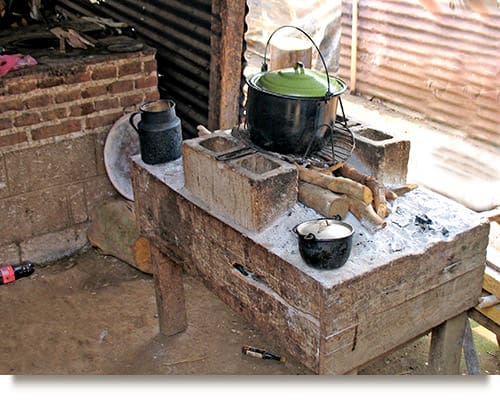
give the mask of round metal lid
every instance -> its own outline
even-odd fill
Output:
[[[301,62],[297,62],[292,69],[290,68],[260,73],[253,83],[258,87],[273,93],[282,95],[302,97],[321,97],[335,95],[343,92],[345,85],[336,79],[330,79],[330,87],[329,89],[327,75],[315,70],[305,68]]]

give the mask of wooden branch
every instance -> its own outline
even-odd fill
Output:
[[[385,187],[378,182],[373,175],[368,175],[365,179],[365,185],[371,189],[373,196],[373,206],[376,212],[381,218],[385,218],[389,215],[390,211],[389,207],[387,205],[386,194]]]
[[[299,181],[298,194],[299,201],[305,205],[315,210],[325,217],[329,218],[333,217],[338,214],[341,218],[345,217],[349,209],[349,201],[345,195],[335,193],[316,185],[301,181]]]
[[[387,224],[374,210],[371,203],[364,203],[358,199],[352,197],[348,197],[349,201],[349,208],[353,215],[359,220],[362,225],[371,230],[385,228]]]
[[[392,192],[398,196],[401,196],[409,192],[418,188],[418,185],[414,184],[407,184],[399,187],[390,189]]]
[[[397,199],[398,195],[393,191],[387,188],[385,190],[385,194],[386,200],[393,200]]]
[[[342,167],[337,171],[338,174],[342,176],[353,180],[359,183],[364,184],[365,184],[365,178],[368,176],[363,174],[356,169],[352,166],[348,164],[344,163]]]
[[[348,178],[338,177],[331,176],[312,169],[306,168],[300,165],[296,164],[299,175],[299,179],[305,182],[313,184],[332,191],[332,192],[345,194],[363,201],[364,203],[369,204],[373,201],[373,197],[371,190],[366,186],[356,182]]]
[[[87,47],[95,47],[94,43],[87,39],[75,30],[71,29],[66,30],[60,27],[55,27],[49,30],[52,33],[61,40],[66,41],[70,46],[74,48],[87,49]],[[62,45],[59,46],[62,48]]]
[[[344,166],[345,163],[343,162],[338,162],[333,165],[327,168],[314,168],[312,169],[316,169],[320,172],[326,174],[332,174],[343,166]]]
[[[347,164],[345,164],[337,170],[338,174],[344,177],[349,178],[368,187],[371,191],[373,196],[373,207],[377,214],[382,218],[386,218],[390,212],[390,211],[387,205],[386,194],[386,189],[384,185],[378,181],[376,179],[373,175],[364,175],[352,166]]]

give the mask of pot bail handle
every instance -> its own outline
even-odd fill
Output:
[[[302,29],[296,26],[290,25],[284,25],[277,28],[269,37],[267,41],[264,53],[262,66],[261,67],[261,71],[264,72],[268,71],[267,56],[267,50],[271,40],[275,33],[280,30],[284,28],[293,28],[299,31],[306,36],[313,45],[318,53],[321,60],[326,73],[327,82],[328,88],[325,97],[329,97],[333,94],[331,93],[330,78],[327,66],[321,52],[316,44],[309,34]]]

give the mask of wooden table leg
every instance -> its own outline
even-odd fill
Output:
[[[187,321],[182,274],[182,267],[175,262],[153,245],[151,245],[151,253],[153,269],[153,273],[159,321],[160,333],[167,336],[173,335],[181,332],[185,330],[187,326]]]
[[[429,355],[429,365],[432,372],[439,375],[456,375],[460,373],[460,360],[462,351],[464,332],[468,313],[464,312],[446,321],[432,330],[431,343]]]
[[[468,375],[480,375],[480,364],[475,346],[472,330],[470,324],[469,319],[467,319],[465,328],[463,349],[465,362],[467,369]]]

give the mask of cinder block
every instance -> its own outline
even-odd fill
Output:
[[[355,167],[364,174],[369,174],[373,175],[380,181],[386,185],[393,185],[406,183],[407,174],[410,149],[410,141],[398,138],[392,135],[368,127],[360,126],[355,127],[351,127],[355,140],[355,148],[351,157],[347,162]]]
[[[236,158],[222,161],[217,158],[230,152],[244,148],[243,144],[229,134],[222,133],[210,135],[184,141],[182,145],[182,153],[186,188],[193,194],[207,204],[208,208],[223,215],[234,222],[252,231],[259,231],[271,224],[274,220],[296,203],[297,199],[297,186],[298,182],[296,168],[287,162],[259,153],[254,153]]]

